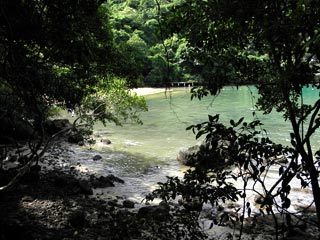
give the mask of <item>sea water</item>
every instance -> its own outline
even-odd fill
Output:
[[[184,130],[190,125],[200,123],[208,120],[208,115],[214,115],[219,114],[221,123],[229,124],[230,118],[236,121],[242,117],[248,122],[258,118],[264,124],[262,128],[266,130],[268,135],[274,142],[289,145],[291,128],[290,123],[284,120],[281,114],[273,111],[271,114],[265,115],[261,112],[256,110],[257,90],[254,86],[243,86],[238,88],[232,87],[225,87],[217,97],[206,97],[200,101],[196,99],[191,101],[190,88],[177,88],[166,92],[146,96],[149,111],[140,114],[143,125],[137,125],[129,122],[125,123],[121,127],[110,124],[104,126],[98,123],[94,128],[94,133],[97,137],[97,142],[91,149],[80,147],[75,147],[75,153],[78,161],[90,171],[103,175],[112,173],[125,180],[125,184],[120,184],[115,188],[100,190],[125,198],[140,201],[151,191],[157,187],[157,183],[166,180],[166,176],[177,176],[182,177],[186,167],[181,165],[175,158],[180,150],[197,144],[202,139],[195,139],[193,132]],[[305,88],[303,101],[307,103],[315,101],[319,96],[319,91],[311,88]],[[295,182],[297,190],[294,199],[306,205],[312,198],[311,194],[303,194],[298,190],[299,184]],[[266,178],[270,186],[280,175],[275,171]],[[99,143],[99,138],[108,138],[112,142],[111,146]],[[313,142],[313,149],[317,149],[320,141],[318,132]],[[92,157],[97,154],[103,156],[101,161],[93,161]]]

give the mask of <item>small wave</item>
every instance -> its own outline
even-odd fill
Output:
[[[136,141],[128,140],[126,142],[125,140],[125,145],[128,146],[138,146],[140,143]]]

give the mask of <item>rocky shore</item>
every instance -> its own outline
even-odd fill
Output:
[[[0,240],[16,240],[46,239],[50,240],[91,239],[107,240],[112,239],[167,239],[171,238],[180,239],[196,239],[202,235],[201,231],[184,228],[185,224],[195,222],[191,215],[179,210],[177,206],[163,203],[159,205],[146,205],[138,209],[132,201],[111,196],[94,196],[92,191],[96,188],[114,187],[114,183],[123,184],[122,180],[113,175],[99,176],[80,171],[81,166],[68,163],[68,148],[57,143],[51,147],[39,166],[32,169],[21,181],[17,186],[9,191],[2,192],[0,196]]]
[[[51,147],[43,158],[39,166],[32,168],[31,172],[25,176],[15,188],[0,194],[0,240],[34,240],[48,240],[95,239],[99,240],[150,239],[203,239],[206,233],[209,239],[236,239],[239,235],[240,225],[235,221],[236,215],[235,209],[242,206],[235,206],[231,203],[217,209],[205,208],[199,213],[188,210],[184,203],[166,203],[162,202],[158,205],[144,205],[137,207],[135,202],[121,197],[95,194],[95,189],[115,187],[119,184],[125,184],[123,180],[111,174],[101,176],[85,171],[79,162],[70,160],[72,149],[68,143],[58,142]],[[315,217],[313,213],[302,217],[306,220],[293,219],[289,227],[284,216],[278,215],[279,225],[284,226],[285,231],[280,234],[287,239],[318,239],[318,229],[309,222],[315,222]],[[242,239],[275,239],[274,224],[272,216],[261,216],[245,219]],[[95,155],[91,161],[99,161],[99,156]]]

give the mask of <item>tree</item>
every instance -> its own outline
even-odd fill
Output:
[[[176,62],[178,60],[173,58],[172,52],[170,58],[165,60],[173,65],[172,69],[168,70],[168,66],[164,68],[154,63],[153,60],[156,54],[167,59],[165,45],[173,44],[175,48],[181,42],[177,42],[172,38],[165,39],[161,34],[159,27],[159,18],[162,12],[169,11],[170,6],[174,5],[177,1],[161,1],[161,8],[159,12],[157,1],[149,1],[142,0],[138,1],[128,1],[124,2],[118,1],[110,1],[111,14],[111,22],[113,29],[115,45],[117,50],[122,57],[116,63],[117,74],[129,78],[133,84],[132,86],[146,85],[157,86],[171,86],[167,75],[170,70],[170,76],[177,81],[177,77],[185,75],[185,69],[179,67],[180,63]],[[133,82],[135,78],[136,83]]]
[[[140,98],[129,94],[127,85],[111,75],[113,70],[112,59],[116,57],[113,46],[111,28],[109,24],[108,11],[102,1],[94,0],[66,1],[56,0],[52,1],[36,0],[21,1],[17,0],[5,0],[0,3],[1,30],[0,35],[0,102],[1,141],[8,145],[1,146],[0,156],[1,166],[3,161],[9,158],[8,146],[21,138],[29,140],[30,152],[26,154],[27,158],[19,172],[22,173],[28,170],[34,162],[38,160],[41,155],[37,154],[39,149],[45,151],[47,144],[44,128],[45,122],[52,113],[52,109],[57,106],[65,109],[70,108],[79,110],[79,117],[95,119],[120,123],[120,117],[137,119],[137,111],[146,109],[145,102]],[[106,101],[102,102],[101,99],[108,99],[114,90],[121,92],[123,101],[113,102],[115,110],[110,112],[111,107]],[[98,95],[105,98],[93,98]]]
[[[298,1],[294,0],[276,1],[219,1],[187,0],[166,14],[168,32],[178,33],[185,37],[188,43],[188,57],[199,67],[207,70],[203,71],[203,87],[193,90],[193,97],[202,97],[209,94],[217,95],[222,86],[232,84],[254,83],[259,90],[260,97],[256,105],[267,114],[274,110],[283,113],[284,119],[290,121],[292,128],[291,139],[292,151],[289,156],[290,162],[284,167],[279,168],[280,179],[273,187],[268,190],[266,198],[273,197],[279,193],[274,193],[277,187],[282,194],[283,208],[291,206],[288,197],[290,190],[288,186],[294,177],[300,179],[303,187],[311,184],[318,217],[318,224],[320,228],[320,202],[319,173],[319,152],[314,150],[312,146],[312,136],[320,125],[320,100],[308,105],[303,102],[303,96],[302,87],[309,86],[319,88],[317,76],[319,69],[319,39],[320,20],[318,16],[320,9],[318,1]]]

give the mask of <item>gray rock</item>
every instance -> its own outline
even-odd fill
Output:
[[[121,207],[123,206],[116,201],[114,200],[110,200],[112,201],[108,201],[107,203],[109,206],[116,207]]]
[[[93,194],[93,190],[92,189],[86,181],[81,181],[81,179],[78,183],[80,191],[80,193],[87,195],[91,195]]]
[[[160,206],[146,206],[139,209],[138,213],[138,217],[143,218],[152,218],[159,221],[163,221],[167,220],[170,216],[169,209],[168,207],[163,205],[158,205]]]
[[[198,145],[196,145],[189,148],[182,150],[180,150],[177,156],[177,160],[183,164],[183,165],[190,166],[194,166],[197,160],[197,155],[200,150],[200,146]]]
[[[101,155],[95,155],[92,159],[95,161],[97,161],[103,158],[102,157]]]
[[[133,201],[128,200],[124,200],[123,203],[123,207],[128,208],[134,208],[135,204]]]
[[[47,120],[44,125],[46,130],[49,134],[54,134],[63,130],[66,128],[71,128],[72,126],[72,125],[68,119],[57,119],[53,120]]]
[[[124,181],[123,180],[111,174],[107,176],[101,176],[97,178],[96,176],[92,175],[90,176],[90,180],[94,188],[99,188],[112,187],[114,186],[114,182],[122,183],[123,185]]]
[[[108,145],[112,143],[111,140],[110,140],[106,138],[102,138],[100,141],[100,142],[105,144]]]
[[[75,133],[73,134],[68,137],[68,141],[69,143],[73,143],[77,144],[84,141],[84,140],[83,136],[79,133]]]
[[[21,201],[24,202],[33,202],[34,198],[33,200],[33,197],[29,196],[25,196],[23,197],[22,197]]]
[[[94,188],[100,188],[113,187],[114,185],[113,181],[107,176],[108,177],[102,176],[101,176],[98,178],[97,178],[94,176],[90,176],[92,184]]]
[[[78,209],[79,210],[76,210],[69,215],[68,220],[71,226],[77,228],[82,228],[86,221],[85,214],[86,213],[82,210]]]

